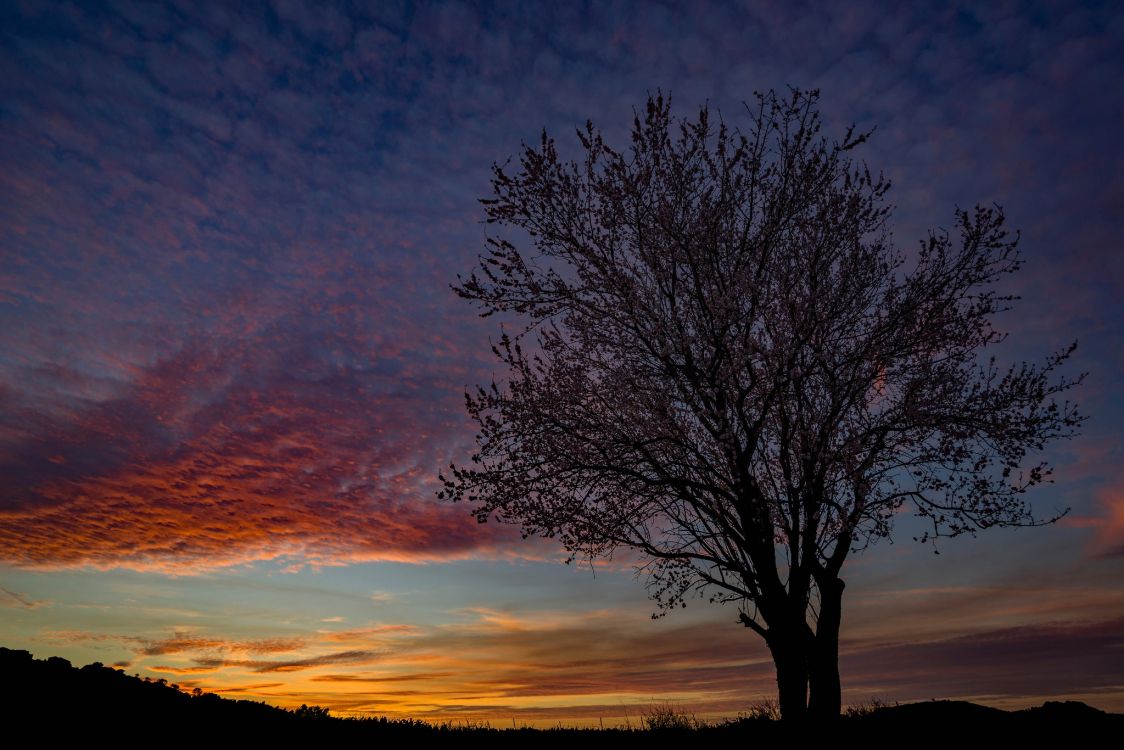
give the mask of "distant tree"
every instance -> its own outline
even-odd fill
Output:
[[[983,352],[1003,338],[993,321],[1014,299],[997,287],[1021,265],[1016,237],[1007,233],[999,207],[955,212],[955,236],[933,231],[913,255],[895,250],[889,231],[888,181],[850,156],[870,135],[850,128],[839,142],[821,137],[816,92],[758,95],[747,133],[714,122],[705,108],[691,121],[672,118],[669,101],[655,96],[635,119],[628,151],[611,148],[591,123],[578,133],[583,154],[576,162],[562,159],[545,131],[538,147],[525,146],[517,166],[494,165],[493,196],[483,201],[488,223],[509,231],[489,238],[478,269],[453,286],[460,296],[520,327],[503,330],[493,350],[510,375],[466,395],[468,412],[480,427],[472,466],[452,466],[440,496],[473,504],[476,518],[520,525],[525,534],[557,538],[574,556],[605,557],[624,547],[640,553],[660,610],[681,605],[692,590],[740,605],[740,622],[764,639],[775,661],[781,710],[786,719],[840,713],[838,645],[844,582],[840,574],[848,555],[889,534],[897,512],[907,505],[929,525],[922,541],[1000,526],[1039,525],[1058,517],[1034,515],[1023,494],[1051,473],[1032,453],[1075,433],[1083,417],[1061,395],[1081,380],[1058,375],[1074,345],[1033,364],[1002,368]]]
[[[330,718],[328,708],[319,706],[309,706],[303,703],[298,709],[294,709],[293,713],[298,718],[304,720],[324,720]]]
[[[51,656],[45,662],[51,667],[58,670],[69,670],[72,666],[70,661],[64,658],[56,656]]]

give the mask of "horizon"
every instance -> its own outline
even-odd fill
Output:
[[[574,130],[590,119],[619,145],[650,91],[670,92],[675,114],[690,118],[705,104],[744,127],[742,104],[757,90],[820,89],[826,136],[840,137],[848,124],[875,131],[862,156],[891,179],[893,241],[903,252],[952,221],[955,207],[1001,204],[1026,260],[1009,290],[1023,297],[998,322],[1011,336],[997,350],[1006,361],[1038,360],[1079,340],[1070,373],[1090,372],[1076,399],[1090,418],[1076,439],[1049,448],[1057,482],[1032,489],[1028,498],[1042,515],[1070,509],[1057,524],[916,544],[920,520],[901,515],[894,536],[849,559],[840,648],[844,704],[957,698],[1010,710],[1063,699],[1124,713],[1124,309],[1120,300],[1124,266],[1124,146],[1115,133],[1124,116],[1124,11],[1108,3],[882,11],[873,3],[817,12],[787,2],[656,7],[631,2],[578,10],[531,4],[508,10],[477,4],[325,5],[287,1],[226,8],[170,3],[17,3],[1,9],[0,197],[0,646],[90,663],[286,708],[317,704],[336,714],[507,722],[613,722],[665,701],[705,718],[730,717],[777,692],[773,662],[762,640],[738,623],[737,609],[695,598],[660,619],[631,558],[566,564],[562,547],[497,523],[478,524],[465,505],[438,502],[438,472],[471,456],[475,429],[464,411],[464,389],[500,376],[488,345],[499,329],[448,288],[485,250],[489,169],[549,131],[566,157],[579,153]]]
[[[410,728],[425,727],[442,730],[499,731],[550,730],[650,731],[685,730],[695,731],[729,728],[744,722],[780,722],[779,705],[775,697],[749,703],[735,715],[699,715],[674,701],[666,700],[633,705],[631,716],[624,706],[620,717],[610,717],[608,725],[603,715],[587,716],[564,723],[560,720],[521,716],[522,722],[511,714],[509,727],[494,716],[481,719],[465,716],[418,718],[407,716],[391,717],[375,712],[332,714],[330,710],[315,704],[284,707],[237,696],[226,696],[180,685],[168,679],[128,674],[125,667],[94,662],[78,666],[59,656],[40,657],[27,651],[13,650],[0,646],[0,651],[23,669],[23,673],[39,682],[52,675],[60,692],[79,675],[84,676],[93,668],[117,673],[139,684],[144,683],[196,699],[220,699],[220,703],[247,703],[267,706],[300,718],[307,714],[314,720],[321,718],[371,720],[400,723]],[[1029,715],[1071,722],[1079,716],[1087,720],[1097,716],[1118,717],[1124,714],[1107,712],[1080,701],[1045,701],[1041,704],[1019,708],[998,709],[962,700],[934,699],[909,703],[889,702],[874,698],[864,702],[845,705],[841,719],[859,719],[881,714],[888,721],[901,709],[943,705],[944,709],[962,712],[965,708],[984,709],[988,712],[1003,712],[1010,716]],[[976,711],[960,714],[960,718],[979,722],[996,716]],[[23,695],[22,706],[34,712],[42,711],[43,707],[27,700]],[[108,693],[98,696],[101,704],[117,697]],[[65,675],[50,671],[58,669],[60,660],[66,669]],[[164,711],[178,706],[185,708],[184,704],[164,704]],[[252,718],[245,714],[242,721],[247,722]],[[263,717],[259,714],[255,720],[260,723]],[[32,661],[23,662],[21,655]]]

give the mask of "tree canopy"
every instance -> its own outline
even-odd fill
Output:
[[[441,495],[470,502],[478,519],[518,524],[525,534],[555,538],[575,555],[598,558],[626,547],[642,554],[652,593],[662,608],[682,605],[693,590],[739,605],[741,622],[765,639],[777,663],[782,709],[789,716],[839,713],[838,639],[843,583],[840,573],[848,554],[890,534],[896,515],[906,506],[927,523],[923,541],[987,529],[1050,522],[1058,512],[1036,515],[1024,494],[1051,474],[1040,452],[1049,442],[1074,435],[1083,418],[1063,394],[1081,381],[1060,372],[1076,345],[1067,345],[1037,364],[1000,365],[987,351],[1004,338],[995,319],[1015,301],[1001,283],[1023,263],[998,206],[955,211],[954,231],[933,231],[910,253],[895,248],[890,232],[889,182],[853,156],[871,134],[850,128],[836,141],[822,136],[816,91],[758,95],[745,131],[729,127],[703,107],[694,119],[673,118],[669,100],[655,95],[636,116],[628,149],[613,149],[591,123],[578,131],[580,159],[565,160],[547,133],[513,162],[493,166],[492,196],[482,201],[490,228],[479,266],[453,286],[458,294],[506,322],[493,348],[507,376],[466,394],[467,411],[480,427],[472,465],[452,467]]]

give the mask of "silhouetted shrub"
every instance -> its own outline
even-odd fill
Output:
[[[645,729],[654,731],[695,730],[705,727],[706,723],[699,720],[694,714],[671,702],[653,704],[641,714]]]

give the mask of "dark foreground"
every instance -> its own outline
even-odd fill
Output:
[[[936,701],[879,708],[860,716],[845,717],[829,724],[803,727],[765,719],[743,719],[715,725],[638,730],[612,729],[493,729],[486,726],[436,725],[407,720],[337,718],[316,707],[289,711],[253,701],[224,699],[207,693],[188,694],[162,681],[147,681],[96,663],[78,669],[59,657],[36,661],[29,652],[0,648],[0,720],[7,732],[27,733],[28,740],[49,743],[60,738],[123,739],[128,746],[139,740],[176,745],[204,741],[225,746],[232,739],[258,742],[267,739],[287,742],[364,741],[379,746],[408,742],[490,747],[559,746],[665,747],[734,746],[746,743],[816,737],[832,747],[843,741],[878,746],[956,746],[981,740],[1070,743],[1079,738],[1118,737],[1124,729],[1124,714],[1109,714],[1078,702],[1048,702],[1038,708],[1009,712],[961,701]]]

